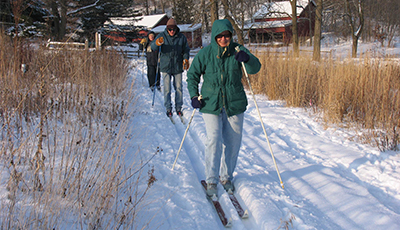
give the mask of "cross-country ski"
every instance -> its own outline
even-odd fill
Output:
[[[207,198],[214,207],[215,210],[223,225],[228,228],[232,226],[231,219],[226,217],[225,213],[222,208],[220,203],[219,202],[217,197],[216,196],[210,197],[206,196]],[[207,185],[205,181],[201,179],[201,183],[205,191],[207,190]]]

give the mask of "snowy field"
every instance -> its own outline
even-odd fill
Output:
[[[219,185],[219,200],[228,218],[232,220],[232,229],[347,229],[395,230],[400,229],[400,153],[391,151],[379,152],[376,148],[348,140],[353,134],[347,130],[324,127],[312,113],[302,108],[286,108],[281,101],[270,101],[265,96],[255,95],[284,185],[282,190],[271,156],[251,94],[247,92],[249,104],[245,116],[243,138],[234,180],[236,190],[235,194],[241,204],[249,213],[249,219],[240,219],[223,188]],[[175,125],[166,116],[161,92],[156,92],[154,106],[152,106],[153,93],[147,88],[146,71],[143,59],[133,59],[131,63],[138,66],[129,74],[135,81],[134,91],[137,95],[135,103],[135,115],[132,120],[132,126],[141,131],[130,144],[133,152],[140,148],[141,156],[145,159],[150,158],[158,147],[163,150],[151,160],[150,166],[154,166],[156,181],[147,199],[146,212],[140,213],[143,224],[150,220],[149,229],[225,229],[206,197],[199,180],[205,179],[204,168],[204,154],[206,135],[205,126],[200,113],[196,111],[174,170],[171,169],[188,123],[193,111],[186,86],[186,71],[184,75],[184,119],[187,124],[182,124],[178,117],[174,114]],[[336,54],[348,55],[351,45],[334,47]],[[380,49],[374,44],[365,46],[361,44],[360,49]],[[382,50],[378,52],[398,52],[398,48]]]

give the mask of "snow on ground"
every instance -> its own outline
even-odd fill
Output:
[[[326,128],[309,112],[300,108],[286,108],[281,101],[270,101],[265,96],[255,95],[284,185],[282,190],[253,99],[248,92],[249,104],[245,116],[242,144],[235,176],[236,196],[243,207],[248,210],[250,215],[248,219],[241,220],[229,200],[227,194],[219,184],[219,199],[227,216],[232,219],[232,229],[316,229],[400,229],[400,155],[396,152],[380,152],[371,146],[349,141],[350,131],[334,128]],[[146,201],[145,211],[140,213],[143,224],[151,220],[149,229],[225,229],[208,201],[199,180],[205,179],[204,168],[204,153],[206,134],[204,123],[200,113],[196,110],[174,170],[171,169],[193,110],[190,105],[186,81],[186,72],[183,76],[184,102],[184,124],[174,115],[176,124],[172,124],[165,114],[162,94],[156,91],[154,105],[152,106],[153,94],[147,86],[145,63],[143,59],[133,59],[132,64],[137,65],[130,75],[136,82],[134,89],[136,96],[135,107],[136,111],[132,121],[132,127],[140,128],[141,132],[131,143],[132,152],[138,149],[144,159],[150,158],[158,147],[162,151],[150,161],[150,166],[154,166],[156,181]]]
[[[352,135],[351,131],[335,127],[327,128],[310,112],[301,108],[288,108],[280,101],[270,101],[265,96],[255,95],[284,186],[282,189],[260,121],[253,99],[248,92],[249,105],[245,115],[243,139],[237,167],[235,173],[236,196],[241,204],[249,213],[249,218],[244,220],[240,219],[221,185],[219,185],[219,200],[227,216],[232,219],[232,229],[262,230],[271,229],[335,229],[369,229],[400,230],[400,153],[391,151],[381,152],[371,146],[350,141]],[[158,229],[162,230],[179,229],[201,230],[206,229],[225,229],[207,199],[199,180],[205,179],[204,166],[204,154],[206,135],[205,126],[200,113],[196,110],[174,170],[172,167],[193,110],[190,105],[186,81],[186,71],[183,75],[184,103],[184,125],[174,114],[175,125],[165,115],[162,93],[156,91],[153,107],[153,94],[147,85],[145,61],[143,57],[131,61],[134,68],[128,75],[135,82],[133,90],[136,97],[131,106],[135,109],[132,117],[130,129],[133,135],[127,150],[126,162],[127,168],[135,161],[137,151],[142,162],[150,161],[145,171],[154,167],[154,174],[157,180],[151,188],[138,214],[136,226],[145,226],[144,229]],[[400,46],[397,42],[394,48],[387,49],[380,47],[378,43],[366,44],[360,43],[359,52],[373,51],[384,56],[400,53]],[[339,44],[324,45],[321,50],[328,51],[333,50],[334,56],[349,57],[351,42]],[[8,193],[2,185],[0,192],[2,199]],[[138,47],[129,47],[130,51]]]

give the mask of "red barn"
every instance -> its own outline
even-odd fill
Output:
[[[246,25],[244,29],[248,31],[250,43],[258,43],[281,42],[285,44],[291,43],[292,35],[292,20],[291,16],[292,12],[290,1],[281,1],[279,2],[273,2],[264,4],[259,11],[256,12],[253,16],[253,22]],[[308,38],[313,31],[315,20],[315,5],[313,1],[305,0],[297,0],[297,21],[299,38]]]
[[[116,42],[124,42],[128,43],[133,42],[141,42],[142,38],[146,37],[149,31],[154,28],[161,25],[166,25],[169,18],[166,14],[159,14],[155,15],[149,15],[134,17],[116,17],[112,18],[104,24],[104,27],[107,28],[107,34],[104,36],[109,39]]]

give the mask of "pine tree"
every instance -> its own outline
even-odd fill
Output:
[[[114,1],[106,0],[101,0],[97,2],[92,0],[80,0],[77,8],[82,8],[73,16],[79,18],[80,18],[80,27],[83,31],[79,33],[82,37],[91,38],[94,36],[95,32],[99,30],[103,25],[108,20],[113,17],[130,17],[139,16],[138,12],[133,10],[131,6],[132,2],[128,0],[112,0]],[[96,2],[95,6],[91,7],[84,7],[87,6],[91,6],[92,2]]]

